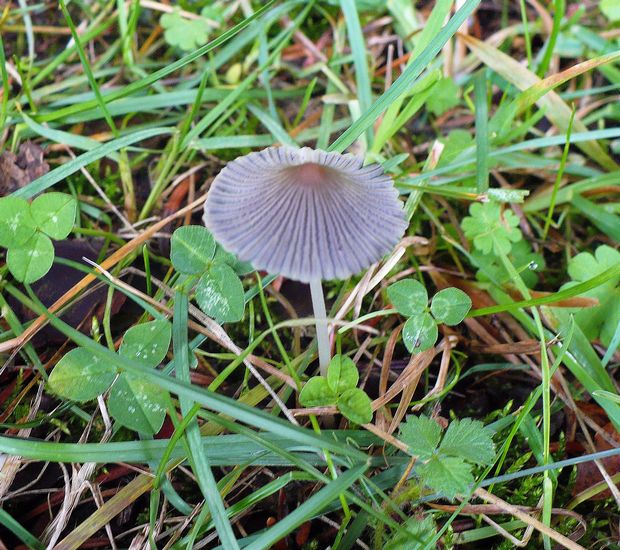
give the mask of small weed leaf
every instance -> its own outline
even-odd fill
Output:
[[[475,464],[482,464],[487,465],[492,463],[495,458],[495,450],[491,430],[487,428],[479,421],[468,418],[463,418],[465,419],[452,421],[445,433],[439,449],[439,453],[459,457]]]
[[[43,277],[49,270],[53,264],[54,256],[54,248],[50,238],[41,233],[34,233],[27,241],[20,245],[9,248],[7,255],[7,264],[11,273],[18,281],[29,284]]]
[[[502,213],[500,204],[492,202],[483,204],[477,203],[470,205],[470,216],[463,219],[462,227],[465,234],[473,243],[475,248],[486,254],[509,254],[512,244],[518,241],[523,237],[518,227],[518,217],[508,208]]]
[[[327,372],[327,382],[330,388],[335,395],[340,395],[345,391],[356,387],[359,379],[359,374],[354,362],[348,357],[340,355],[335,355],[330,361]]]
[[[426,103],[428,110],[435,115],[438,116],[459,104],[460,89],[451,77],[445,77],[436,82]]]
[[[299,396],[299,402],[305,407],[317,407],[333,405],[336,403],[337,397],[330,388],[325,377],[319,376],[315,376],[308,380],[302,389]]]
[[[65,239],[70,233],[74,227],[77,210],[77,202],[72,196],[64,193],[50,192],[35,198],[31,204],[31,213],[39,229],[53,239],[58,240]]]
[[[83,348],[76,348],[65,354],[56,365],[49,378],[49,388],[56,394],[68,399],[79,402],[84,402],[94,399],[106,391],[112,383],[116,375],[116,370],[112,368],[101,359]]]
[[[455,129],[446,136],[439,139],[440,143],[444,144],[444,148],[439,159],[438,166],[446,166],[459,158],[463,151],[471,147],[475,144],[475,140],[468,131],[461,129]]]
[[[173,234],[171,240],[171,248],[170,257],[175,269],[181,273],[188,274],[199,274],[205,271],[211,264],[214,258],[216,246],[215,240],[211,234],[205,227],[194,225],[179,227]]]
[[[109,412],[119,423],[126,427],[144,434],[150,435],[159,431],[165,418],[168,396],[160,387],[146,380],[122,373],[112,387],[108,403]]]
[[[402,334],[405,345],[410,353],[416,353],[424,351],[433,347],[438,337],[438,330],[436,322],[429,313],[423,313],[409,318],[403,328]]]
[[[440,291],[433,297],[431,305],[431,311],[436,320],[449,326],[453,326],[461,323],[471,308],[472,302],[469,296],[464,292],[456,288],[448,288]]]
[[[436,491],[441,493],[451,500],[458,494],[465,494],[468,490],[469,486],[474,480],[471,471],[471,467],[461,459],[457,457],[444,457],[440,458],[435,456],[425,463],[419,465],[416,470],[418,475],[425,485]]]
[[[5,197],[0,199],[0,246],[7,248],[14,246],[23,244],[34,235],[36,228],[36,223],[32,217],[29,203],[25,199],[14,197]]]
[[[430,418],[425,416],[414,416],[412,415],[407,417],[406,422],[401,425],[400,433],[400,437],[403,442],[407,444],[412,454],[424,460],[429,458],[434,455],[439,444],[441,436],[441,428],[437,422]]]
[[[411,517],[404,522],[401,526],[406,530],[406,533],[400,531],[395,535],[389,539],[383,547],[383,550],[421,550],[426,549],[436,533],[436,527],[431,515],[427,515],[421,520],[416,517]]]
[[[520,240],[513,244],[508,258],[516,268],[524,282],[528,288],[533,288],[536,284],[538,280],[537,272],[543,271],[545,267],[545,262],[544,257],[540,254],[533,252],[530,244],[525,240]],[[492,255],[486,255],[478,250],[472,250],[471,257],[474,264],[478,269],[476,274],[476,278],[481,281],[492,281],[499,285],[503,285],[511,281],[510,275],[499,258]]]
[[[215,264],[201,277],[196,288],[195,297],[200,309],[205,313],[220,323],[238,321],[243,317],[244,307],[244,293],[242,284],[232,268],[225,264]]]
[[[176,11],[172,13],[163,14],[160,19],[161,26],[165,29],[164,36],[167,43],[177,47],[184,51],[191,51],[205,44],[208,39],[208,30],[207,23],[203,20],[186,19]]]
[[[419,281],[412,279],[404,279],[389,286],[387,290],[388,298],[397,311],[403,315],[408,316],[419,314],[425,311],[428,301],[428,295],[425,287]]]
[[[573,314],[576,323],[588,339],[593,340],[600,338],[604,346],[609,346],[620,321],[620,293],[619,278],[614,278],[595,288],[585,292],[582,296],[599,299],[600,306],[585,308],[553,308],[553,315],[568,322],[569,315]],[[566,289],[595,276],[620,263],[620,252],[607,245],[600,245],[593,254],[586,252],[579,253],[568,262],[568,273],[573,280],[562,286],[561,290]]]
[[[167,354],[170,345],[171,337],[171,328],[170,323],[164,320],[156,320],[131,327],[126,332],[119,350],[119,354],[140,362],[144,365],[150,367],[155,367],[161,363]]]
[[[372,412],[371,401],[367,394],[362,390],[358,388],[353,388],[347,390],[338,397],[337,406],[340,412],[348,419],[358,424],[364,424],[369,423],[372,419]]]

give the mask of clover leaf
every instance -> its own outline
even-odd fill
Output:
[[[340,355],[335,355],[329,363],[326,376],[316,376],[309,379],[300,392],[299,401],[304,407],[320,407],[336,405],[340,413],[353,422],[360,424],[366,424],[372,420],[372,411],[371,400],[364,391],[356,387],[359,378],[359,374],[354,363],[350,358]]]
[[[474,247],[484,254],[508,254],[512,248],[512,244],[522,239],[522,233],[518,228],[519,221],[516,215],[509,208],[502,212],[500,204],[492,202],[486,203],[475,203],[470,206],[470,216],[463,219],[462,224],[463,231],[468,238],[473,241]]]
[[[553,313],[559,318],[567,321],[569,315],[573,314],[576,323],[590,340],[599,338],[605,346],[609,346],[617,327],[620,323],[620,277],[616,277],[582,294],[583,296],[598,299],[600,305],[587,308],[553,308]],[[568,262],[568,273],[573,280],[562,286],[561,290],[569,288],[593,277],[620,263],[620,252],[607,245],[601,245],[596,250],[594,255],[588,252],[579,253]]]

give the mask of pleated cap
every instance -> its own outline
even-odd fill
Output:
[[[350,154],[329,153],[319,150],[283,146],[269,148],[240,157],[229,163],[213,181],[204,207],[204,223],[221,245],[244,261],[249,261],[255,268],[301,281],[339,279],[358,273],[380,259],[398,243],[407,226],[401,201],[390,177],[384,173],[380,165],[363,166],[362,159]]]

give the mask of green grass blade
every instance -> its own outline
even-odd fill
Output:
[[[172,134],[173,130],[166,128],[154,128],[136,132],[126,136],[113,140],[104,144],[81,155],[67,163],[53,170],[14,192],[12,196],[19,196],[25,198],[30,198],[56,184],[77,171],[81,168],[114,152],[124,147],[152,137]]]
[[[362,30],[356,5],[355,0],[341,0],[341,8],[345,17],[345,20],[355,71],[357,94],[360,106],[362,112],[367,112],[370,108],[372,104],[372,95],[371,84],[368,67],[366,44]],[[372,132],[369,126],[366,130],[366,140],[369,147],[372,145]]]
[[[269,547],[291,532],[297,527],[309,519],[320,513],[324,508],[358,480],[363,475],[367,468],[366,464],[348,469],[336,479],[330,482],[322,489],[315,494],[246,547],[246,550],[262,550]]]
[[[467,0],[422,52],[382,96],[377,99],[367,111],[357,120],[329,147],[329,151],[342,152],[349,146],[364,132],[372,126],[381,113],[387,109],[392,103],[403,95],[411,87],[422,72],[434,58],[444,45],[457,31],[461,25],[479,4],[481,0]]]
[[[197,422],[194,418],[186,428],[186,437],[190,453],[190,459],[206,504],[212,517],[222,544],[227,548],[234,550],[239,548],[214,476],[206,454],[202,452],[201,436]],[[179,380],[188,383],[190,382],[190,366],[188,349],[188,313],[189,303],[187,295],[177,290],[175,297],[173,323],[173,344],[176,375]],[[192,400],[184,396],[180,396],[181,411],[184,416],[188,415],[194,405]]]

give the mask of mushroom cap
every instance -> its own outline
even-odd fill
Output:
[[[311,280],[342,279],[361,271],[380,259],[398,243],[407,226],[401,201],[390,177],[384,173],[380,165],[363,166],[363,160],[355,155],[283,146],[269,148],[240,157],[229,163],[213,181],[204,207],[204,223],[223,247],[258,269],[281,274],[291,279],[307,282]]]

